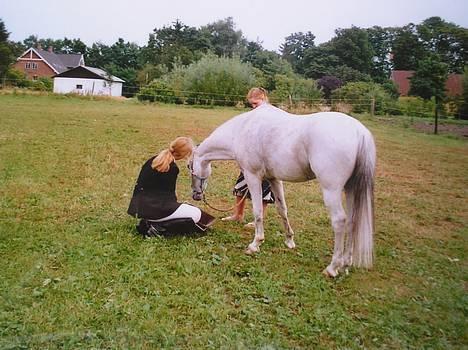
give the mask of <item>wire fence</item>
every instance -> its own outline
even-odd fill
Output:
[[[435,104],[423,103],[419,100],[409,100],[404,103],[392,100],[381,100],[373,98],[343,98],[337,99],[311,98],[289,94],[278,95],[273,92],[269,99],[271,103],[289,111],[309,113],[320,111],[335,111],[360,114],[365,113],[372,115],[403,115],[413,117],[430,118],[435,115]],[[153,88],[146,86],[139,86],[123,85],[122,96],[129,98],[136,98],[143,102],[156,102],[189,105],[248,107],[245,95],[221,92],[214,92],[179,90],[164,88]],[[45,84],[42,80],[9,79],[3,78],[0,82],[0,89],[22,89],[52,92],[54,86]],[[464,102],[460,99],[453,99],[438,112],[441,117],[458,118],[456,106]],[[81,90],[73,90],[70,94],[91,95],[91,91]]]

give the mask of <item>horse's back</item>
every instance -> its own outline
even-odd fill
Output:
[[[307,115],[294,115],[272,106],[266,105],[237,117],[237,159],[243,168],[249,168],[255,171],[261,172],[267,177],[288,181],[304,181],[317,177],[322,177],[326,174],[335,172],[342,175],[343,179],[349,177],[354,167],[360,140],[369,131],[357,120],[345,114],[336,112],[323,112]]]

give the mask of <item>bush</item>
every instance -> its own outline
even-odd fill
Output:
[[[177,99],[174,92],[169,85],[165,82],[161,80],[155,80],[146,86],[140,89],[140,91],[137,95],[138,100],[143,101],[148,101],[153,102],[157,101],[167,103],[175,103]]]
[[[318,89],[315,81],[310,79],[305,79],[298,76],[275,75],[275,83],[276,89],[271,94],[271,98],[272,102],[282,104],[290,104],[291,101],[295,106],[299,103],[304,104],[309,106],[321,101],[322,94],[320,90]]]
[[[51,78],[47,77],[41,77],[36,80],[32,81],[32,88],[37,91],[45,91],[52,92],[53,90],[53,81]]]
[[[257,84],[256,71],[249,63],[243,63],[237,58],[221,58],[210,55],[206,55],[197,62],[193,63],[186,67],[177,67],[169,74],[165,80],[182,102],[191,104],[210,105],[221,105],[234,106],[243,101],[249,89]]]
[[[332,76],[324,76],[318,80],[317,83],[318,86],[321,90],[325,98],[325,99],[329,100],[333,91],[339,88],[343,85],[342,81],[336,77]]]
[[[375,102],[374,109],[375,114],[381,114],[390,113],[395,110],[395,100],[386,92],[382,86],[376,83],[368,82],[351,82],[336,90],[332,94],[333,103],[344,103],[352,105],[353,112],[357,113],[370,112],[373,98]]]
[[[22,88],[26,88],[31,87],[32,83],[32,81],[27,79],[26,75],[22,72],[18,70],[14,69],[10,69],[6,72],[5,77],[5,85],[8,86],[18,87]]]
[[[434,115],[435,102],[432,100],[425,100],[420,97],[400,97],[398,100],[398,108],[402,114],[413,117],[433,117]]]

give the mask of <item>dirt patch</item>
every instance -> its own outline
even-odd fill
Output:
[[[447,124],[442,123],[438,125],[438,133],[452,134],[460,137],[464,137],[468,138],[468,125]],[[434,133],[434,122],[417,122],[412,125],[416,130],[428,133]]]

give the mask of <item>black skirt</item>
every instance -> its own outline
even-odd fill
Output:
[[[246,194],[246,198],[252,199],[246,182],[243,173],[241,172],[237,180],[233,190],[233,194],[238,197],[242,197]],[[266,180],[262,180],[262,198],[264,202],[271,203],[275,203],[275,198],[273,193],[271,190],[271,184]]]

